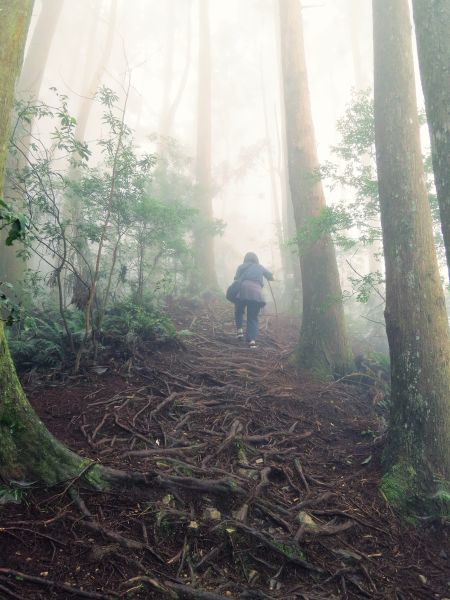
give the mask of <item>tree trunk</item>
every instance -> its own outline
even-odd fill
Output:
[[[59,17],[65,0],[43,0],[41,11],[26,54],[23,66],[17,86],[17,92],[22,96],[30,96],[37,97],[40,90],[51,45],[54,35]]]
[[[87,83],[86,89],[83,90],[83,96],[78,113],[75,134],[78,141],[85,141],[87,127],[89,118],[93,105],[95,95],[97,92],[110,59],[114,39],[117,16],[118,5],[117,0],[112,0],[107,28],[107,33],[101,53],[96,61],[95,68],[90,77]],[[88,50],[88,61],[90,52]]]
[[[326,205],[322,184],[315,174],[319,166],[311,111],[304,48],[301,14],[297,0],[280,0],[281,54],[283,75],[290,188],[297,231],[307,226],[311,219],[318,216]],[[348,372],[352,363],[350,349],[346,331],[341,290],[334,247],[331,239],[327,234],[317,241],[299,245],[302,277],[303,301],[303,314],[298,354],[299,366],[317,371],[325,376]]]
[[[174,0],[170,0],[168,7],[166,41],[167,45],[164,70],[163,91],[159,131],[161,137],[159,147],[159,151],[162,156],[167,154],[167,147],[168,139],[172,132],[175,116],[187,84],[191,59],[191,0],[186,1],[187,19],[186,34],[185,63],[178,87],[172,99],[174,50],[175,44],[175,5]]]
[[[10,0],[2,5],[2,13],[0,21],[0,140],[0,198],[3,193],[4,174],[10,131],[10,122],[16,83],[17,78],[21,68],[25,43],[33,6],[33,0]]]
[[[199,52],[197,130],[196,175],[197,187],[197,205],[199,210],[200,222],[195,228],[194,235],[194,248],[196,267],[197,288],[218,288],[215,266],[214,236],[209,230],[210,223],[213,218],[212,199],[211,152],[211,67],[210,44],[209,9],[208,0],[198,0],[199,16]]]
[[[33,0],[27,0],[23,2],[19,0],[12,0],[7,7],[5,2],[2,8],[0,22],[0,156],[0,198],[3,198],[4,190],[4,179],[9,141],[11,113],[15,91],[16,81],[22,65],[25,42],[33,6]],[[0,281],[8,281],[18,278],[18,273],[21,269],[16,256],[17,246],[9,249],[5,245],[6,235],[4,231],[0,231]]]
[[[57,23],[63,4],[63,0],[44,0],[42,6],[37,23],[32,36],[16,88],[16,93],[23,98],[31,97],[36,100],[40,90],[51,44]],[[18,242],[12,247],[4,247],[5,236],[0,233],[0,243],[3,247],[0,257],[0,278],[15,284],[22,280],[25,270],[26,264],[25,260],[17,255],[18,248],[23,248]],[[12,199],[18,211],[23,211],[23,200],[21,196],[15,189],[7,176],[5,183],[5,197],[9,203]],[[17,156],[9,154],[7,171],[20,170],[25,166],[25,158],[20,152]],[[23,135],[21,141],[22,148],[28,153],[30,135]]]
[[[445,248],[449,280],[450,281],[450,130],[450,3],[446,0],[413,0],[413,8],[421,78],[431,142],[433,168],[441,221],[441,226]]]
[[[280,210],[281,201],[280,198],[280,186],[277,180],[276,167],[271,136],[267,103],[266,90],[263,73],[263,66],[261,63],[260,68],[261,92],[264,121],[266,137],[266,149],[269,173],[271,185],[271,203],[273,219],[274,232],[278,244],[282,267],[283,280],[286,280],[288,269],[286,258],[286,253],[284,249],[283,231]]]
[[[283,242],[283,251],[285,258],[287,273],[285,281],[284,305],[294,313],[302,314],[302,289],[300,263],[299,257],[286,244],[295,237],[296,229],[294,221],[293,208],[289,184],[288,169],[286,129],[286,113],[284,109],[284,98],[283,75],[280,59],[277,63],[277,80],[281,102],[280,112],[276,117],[277,125],[278,149],[278,167],[281,191],[281,215]],[[278,55],[281,56],[281,30],[279,20],[279,10],[276,2],[273,6],[274,13],[275,35]]]
[[[37,480],[52,484],[79,474],[86,467],[81,459],[55,440],[41,422],[28,402],[19,382],[9,353],[2,323],[0,321],[0,476],[4,481],[17,480],[33,481]],[[13,102],[16,79],[20,69],[33,4],[32,0],[8,0],[7,6],[4,5],[0,22],[0,197],[3,191],[4,169],[10,129],[10,118]],[[97,474],[94,467],[90,472],[89,477],[94,485]]]
[[[375,100],[375,124],[377,163],[386,275],[386,325],[390,351],[392,384],[391,395],[391,411],[385,457],[387,472],[382,482],[382,489],[390,500],[404,506],[410,501],[435,491],[436,479],[450,479],[450,347],[447,317],[435,251],[430,210],[427,195],[421,152],[412,54],[411,29],[408,0],[373,0],[374,26]]]
[[[106,38],[102,47],[102,51],[96,62],[94,69],[85,79],[82,99],[79,107],[75,132],[75,136],[78,141],[84,142],[86,138],[86,132],[91,112],[94,105],[94,99],[102,81],[103,76],[111,56],[117,18],[118,5],[117,0],[113,0],[110,9]],[[91,255],[89,245],[83,234],[79,230],[79,224],[81,220],[81,199],[74,195],[66,200],[66,209],[70,214],[72,232],[77,244],[78,251],[74,263],[78,269],[78,274],[74,279],[72,294],[72,303],[79,308],[84,310],[88,301],[90,290],[93,284],[91,271],[89,267],[91,260]],[[95,5],[89,36],[85,67],[84,71],[89,73],[88,68],[93,57],[96,53],[96,43],[98,35],[97,21],[99,17],[98,13],[99,7]],[[69,179],[77,180],[79,173],[77,167],[71,167],[69,171]]]

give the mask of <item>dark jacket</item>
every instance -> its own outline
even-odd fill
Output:
[[[242,280],[240,291],[237,297],[237,299],[243,302],[255,301],[262,305],[266,303],[262,292],[263,284],[263,277],[270,281],[273,280],[273,275],[261,265],[255,263],[247,262],[239,266],[235,276],[235,280],[239,279]]]

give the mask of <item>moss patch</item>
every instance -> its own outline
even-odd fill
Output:
[[[420,515],[434,517],[450,518],[450,482],[439,480],[430,481],[430,485],[424,488],[423,479],[412,465],[402,462],[392,466],[382,479],[380,483],[380,489],[388,501],[400,514],[406,521],[412,524],[417,524],[417,517]]]

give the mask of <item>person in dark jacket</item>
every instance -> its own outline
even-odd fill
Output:
[[[237,332],[237,336],[240,340],[244,337],[243,328],[243,321],[246,308],[247,310],[246,340],[251,348],[255,348],[258,329],[258,318],[260,310],[266,303],[262,292],[264,276],[269,281],[274,279],[272,273],[260,264],[257,255],[252,252],[248,252],[244,258],[244,262],[238,268],[234,279],[241,281],[240,289],[235,304],[235,321]]]

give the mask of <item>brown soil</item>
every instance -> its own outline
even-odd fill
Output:
[[[297,330],[286,317],[264,317],[259,347],[252,351],[234,339],[231,311],[217,305],[184,309],[177,325],[194,333],[184,340],[185,349],[143,351],[124,364],[112,358],[103,374],[92,370],[79,377],[59,373],[24,377],[29,399],[48,428],[74,451],[105,465],[149,473],[151,486],[99,494],[77,489],[77,482],[66,482],[58,488],[42,489],[32,485],[21,504],[0,506],[0,598],[28,599],[95,598],[257,598],[321,600],[367,598],[396,600],[450,598],[450,530],[448,524],[423,520],[418,528],[409,527],[392,511],[378,489],[383,441],[383,404],[381,391],[338,382],[331,384],[315,382],[294,370],[292,359]]]

